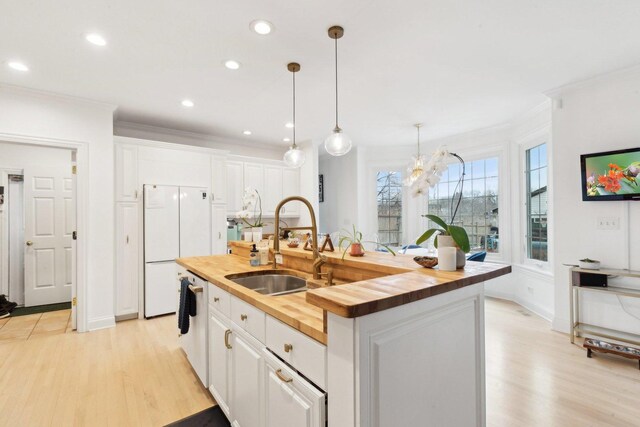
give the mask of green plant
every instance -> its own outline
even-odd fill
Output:
[[[426,231],[417,239],[416,243],[419,245],[426,241],[436,233],[447,236],[451,236],[461,250],[466,253],[470,252],[470,246],[468,234],[464,228],[447,223],[439,217],[435,215],[428,214],[423,216],[427,218],[439,226],[439,228],[431,228]],[[437,249],[437,238],[435,244]]]
[[[346,242],[347,244],[343,251],[342,259],[344,259],[347,251],[352,244],[359,244],[361,245],[366,242],[375,244],[384,247],[388,251],[394,256],[396,255],[394,251],[388,246],[377,242],[371,241],[367,241],[363,240],[363,236],[362,232],[358,231],[353,224],[353,233],[346,230],[341,230],[338,246],[342,251],[343,243]]]

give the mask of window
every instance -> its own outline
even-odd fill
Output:
[[[400,246],[402,241],[402,180],[400,172],[390,171],[382,171],[377,173],[377,199],[378,221],[378,242],[390,246]]]
[[[469,237],[472,252],[486,251],[493,253],[499,253],[499,179],[499,157],[493,157],[467,163],[462,199],[453,225],[464,227]],[[430,214],[439,215],[445,222],[449,223],[457,201],[460,190],[457,186],[461,172],[462,164],[454,163],[443,173],[440,183],[430,189],[428,210]]]
[[[525,170],[526,180],[526,221],[527,225],[526,240],[526,252],[527,258],[542,261],[548,261],[547,208],[548,191],[547,182],[547,148],[546,144],[542,144],[526,150],[526,166]]]

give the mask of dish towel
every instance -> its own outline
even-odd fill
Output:
[[[181,285],[180,300],[178,316],[178,326],[182,335],[188,333],[190,325],[190,316],[195,317],[197,313],[196,308],[196,298],[194,293],[189,288],[189,281],[186,277],[181,279]]]

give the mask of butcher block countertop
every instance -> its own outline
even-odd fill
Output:
[[[199,257],[181,258],[176,260],[178,264],[213,284],[294,328],[316,340],[326,345],[328,337],[324,331],[323,310],[307,302],[305,298],[306,291],[286,295],[276,296],[263,295],[235,283],[225,277],[226,275],[272,269],[272,265],[257,267],[251,267],[247,258],[236,255],[216,255]],[[296,274],[310,279],[311,275],[297,271]]]
[[[273,266],[250,267],[247,257],[239,255],[220,255],[177,259],[179,264],[215,285],[320,342],[326,345],[327,335],[324,328],[324,310],[348,318],[363,316],[455,290],[501,276],[511,272],[511,266],[491,263],[468,262],[464,269],[448,272],[420,267],[413,260],[413,256],[401,254],[394,256],[387,253],[371,251],[363,257],[351,257],[347,255],[343,261],[341,252],[323,252],[328,262],[321,268],[324,273],[328,267],[343,273],[353,271],[354,277],[358,277],[358,271],[375,271],[381,276],[330,287],[324,287],[281,296],[262,295],[233,282],[224,276],[262,270],[270,270]],[[310,263],[313,257],[312,252],[298,248],[288,248],[283,242],[280,249],[285,260],[289,257]],[[246,242],[230,242],[231,246],[237,248],[239,253],[252,245]],[[295,270],[295,274],[310,279],[312,275]]]

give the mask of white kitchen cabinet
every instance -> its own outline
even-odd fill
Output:
[[[271,216],[275,216],[275,209],[278,204],[283,198],[283,168],[280,166],[265,165],[264,168],[264,192],[262,200],[264,215]]]
[[[227,254],[227,207],[223,204],[221,205],[213,204],[211,208],[211,218],[212,224],[211,228],[212,232],[211,250],[213,255]]]
[[[265,365],[261,345],[238,329],[233,329],[231,336],[231,362],[232,366],[230,387],[231,397],[230,401],[232,425],[236,427],[264,427],[264,373]]]
[[[242,200],[244,189],[244,166],[242,162],[234,161],[227,161],[226,164],[227,193],[226,191],[227,205],[227,211],[228,215],[235,217],[238,211],[242,210]]]
[[[251,188],[257,190],[262,200],[263,204],[263,213],[265,206],[264,204],[265,200],[264,170],[264,165],[260,163],[254,163],[244,162],[244,188]]]
[[[212,203],[219,204],[223,204],[227,202],[227,193],[228,189],[227,184],[227,177],[226,158],[219,156],[211,156],[211,176],[212,180],[211,185],[211,197]]]
[[[138,186],[138,147],[129,145],[115,144],[115,196],[117,202],[137,202],[140,197]]]
[[[300,180],[299,169],[283,168],[282,173],[282,198],[293,196],[300,196]],[[300,217],[302,202],[296,201],[292,201],[283,206],[281,213],[282,217]]]
[[[209,305],[209,389],[225,414],[230,418],[229,397],[229,380],[231,373],[231,349],[226,346],[230,339],[231,329],[224,317],[217,315],[213,306]]]
[[[138,312],[139,291],[139,262],[138,217],[138,203],[132,202],[130,203],[117,203],[116,208],[116,311],[116,316],[124,316],[134,314]]]
[[[266,427],[323,427],[325,423],[326,409],[324,393],[313,386],[266,350],[264,350],[266,383],[265,392]]]

